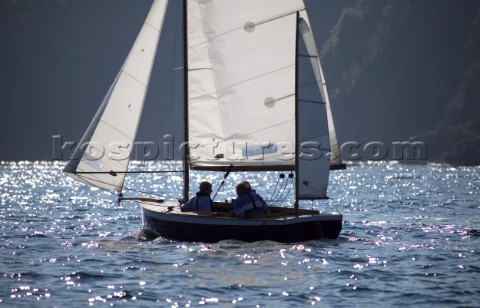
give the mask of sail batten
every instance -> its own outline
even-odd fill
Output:
[[[290,65],[280,68],[277,69],[273,71],[262,73],[261,75],[255,76],[252,77],[244,80],[239,81],[235,84],[232,84],[225,87],[221,89],[215,90],[215,92],[207,93],[197,97],[190,97],[189,100],[192,101],[206,97],[218,94],[231,88],[237,87],[243,83],[251,82],[274,73],[280,70],[291,68],[295,65],[294,64],[290,64]],[[194,69],[191,69],[191,71],[212,70],[214,69],[212,68],[198,68]],[[278,98],[277,100],[285,99],[285,98],[293,96],[295,94],[291,94],[283,97]]]
[[[189,48],[194,48],[204,44],[208,43],[208,41],[214,40],[224,35],[227,35],[235,31],[245,29],[243,30],[247,30],[249,26],[254,27],[271,22],[278,19],[283,18],[290,15],[295,15],[297,12],[302,11],[306,8],[302,7],[299,7],[299,8],[291,10],[291,11],[283,13],[277,16],[274,16],[264,20],[254,21],[250,21],[247,25],[247,23],[232,29],[226,30],[223,32],[205,39],[205,41],[201,41],[196,43],[196,44],[189,45]]]

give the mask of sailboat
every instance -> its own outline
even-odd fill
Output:
[[[327,190],[330,170],[345,168],[340,156],[326,85],[305,6],[302,0],[183,0],[184,99],[185,145],[183,156],[183,189],[179,194],[179,199],[188,201],[190,194],[190,170],[225,172],[225,177],[231,172],[289,171],[294,179],[295,201],[291,206],[270,206],[270,213],[239,219],[231,215],[233,204],[226,202],[213,202],[212,212],[181,212],[179,200],[168,200],[143,197],[119,197],[120,200],[136,199],[141,201],[143,228],[156,236],[179,241],[216,242],[227,239],[249,241],[269,240],[288,243],[326,238],[335,240],[341,232],[343,218],[341,214],[302,208],[302,204],[310,200],[328,199]],[[122,193],[124,183],[158,44],[169,0],[154,0],[144,24],[126,60],[92,121],[64,170],[67,175],[78,181],[116,193]]]

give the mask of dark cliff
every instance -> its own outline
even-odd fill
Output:
[[[388,144],[395,141],[423,141],[428,149],[428,160],[459,165],[480,165],[480,1],[424,0],[413,0],[365,1],[359,0],[344,7],[327,41],[320,47],[322,63],[329,86],[340,142],[353,141],[364,143],[378,141]]]

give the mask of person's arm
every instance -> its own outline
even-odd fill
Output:
[[[196,197],[192,197],[188,202],[181,206],[181,210],[182,212],[186,211],[190,211],[194,210],[194,199]]]
[[[260,200],[264,206],[267,206],[267,204],[263,198],[259,195],[258,196]]]

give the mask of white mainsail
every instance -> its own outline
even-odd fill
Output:
[[[233,163],[236,168],[247,167],[255,169],[276,169],[293,170],[295,147],[295,47],[297,12],[304,10],[303,0],[241,0],[202,1],[194,0],[187,0],[187,5],[188,113],[188,131],[190,151],[190,163],[193,168],[228,166]]]
[[[122,189],[140,118],[160,35],[167,6],[169,0],[155,0],[135,42],[125,62],[95,116],[68,163],[64,169],[64,173],[77,180],[113,192],[120,192]]]
[[[222,170],[233,164],[235,170],[294,170],[297,162],[297,197],[301,199],[320,199],[326,197],[330,164],[341,164],[326,87],[303,0],[213,0],[209,1],[187,0],[187,82],[188,138],[190,150],[190,165],[197,169]],[[297,36],[299,41],[297,51]]]

